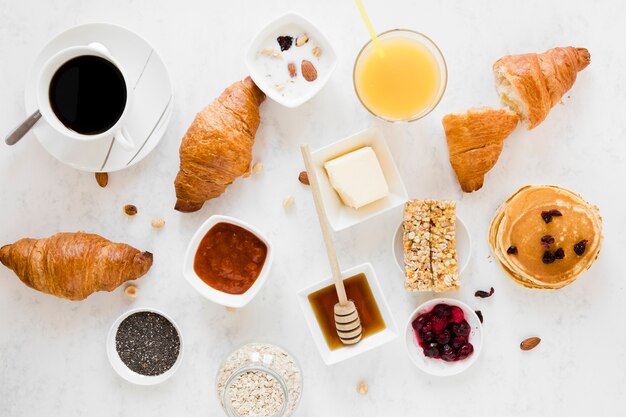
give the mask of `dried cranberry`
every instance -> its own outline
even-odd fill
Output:
[[[550,245],[554,243],[555,241],[554,237],[550,235],[546,235],[541,237],[541,244],[545,249],[549,249]]]
[[[434,340],[435,336],[434,332],[430,331],[422,333],[419,333],[419,337],[421,341],[426,343],[430,342]]]
[[[444,330],[439,334],[437,336],[437,342],[443,345],[447,344],[450,340],[451,336],[450,332],[448,330]]]
[[[449,305],[443,304],[438,304],[433,308],[432,313],[437,317],[450,317],[451,313],[451,308]]]
[[[285,51],[289,49],[292,45],[293,41],[293,37],[289,36],[277,36],[277,41],[280,47],[281,51]]]
[[[546,224],[551,222],[553,217],[562,216],[562,214],[560,211],[552,209],[554,210],[544,211],[541,212],[541,216]]]
[[[588,242],[588,240],[582,240],[574,245],[574,251],[578,256],[582,256],[584,253],[586,249],[586,246]]]
[[[513,246],[509,246],[509,248],[507,250],[507,254],[511,255],[515,255],[518,254],[518,251],[517,247],[512,245]]]
[[[458,323],[462,322],[464,318],[464,314],[462,309],[457,306],[452,306],[451,309],[451,316],[450,321],[453,323]]]
[[[462,345],[463,346],[467,341],[466,337],[458,336],[453,339],[452,340],[452,345],[455,349],[459,349]]]
[[[472,344],[471,343],[467,343],[464,345],[460,347],[458,351],[458,358],[460,359],[464,359],[471,355],[473,353],[474,349]]]
[[[554,253],[555,258],[559,260],[564,259],[565,255],[563,248],[558,248]]]
[[[476,310],[475,312],[479,319],[482,324],[483,322],[483,316],[481,311],[480,310]]]
[[[441,358],[445,361],[454,361],[458,359],[457,355],[454,348],[450,345],[449,344],[445,344],[440,350],[441,354]]]
[[[427,319],[428,319],[426,315],[422,315],[418,317],[412,322],[412,325],[413,329],[417,332],[419,332],[427,321]]]
[[[545,264],[549,264],[554,263],[556,259],[554,254],[549,251],[545,251],[543,256],[542,258],[542,262]]]
[[[494,290],[495,291],[493,287],[492,286],[489,292],[479,290],[475,292],[475,296],[481,298],[487,298],[494,294]]]

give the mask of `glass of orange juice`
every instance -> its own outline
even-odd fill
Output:
[[[439,48],[430,38],[418,32],[405,29],[393,29],[378,35],[383,54],[379,53],[371,40],[360,51],[354,66],[353,77],[355,91],[363,106],[374,115],[389,122],[412,121],[422,118],[433,110],[441,100],[447,84],[447,69],[445,60]]]

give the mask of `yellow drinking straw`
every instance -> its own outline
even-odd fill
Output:
[[[369,32],[371,38],[374,44],[376,50],[378,54],[381,58],[384,57],[384,51],[382,47],[371,22],[369,18],[363,5],[361,0],[354,0],[358,8],[362,18]]]

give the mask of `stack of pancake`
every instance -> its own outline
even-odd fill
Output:
[[[546,185],[530,185],[522,188],[501,205],[495,214],[489,229],[489,242],[493,252],[507,273],[518,283],[526,287],[540,289],[559,289],[571,283],[593,264],[600,251],[602,238],[602,220],[597,207],[590,204],[577,194],[562,187]]]

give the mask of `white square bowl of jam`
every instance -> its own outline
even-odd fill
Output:
[[[273,258],[273,254],[270,242],[259,230],[247,223],[235,218],[221,215],[213,215],[196,231],[188,246],[184,261],[183,274],[188,283],[204,297],[218,304],[234,308],[240,308],[248,304],[259,291],[267,279]]]
[[[399,335],[393,316],[385,298],[374,270],[370,263],[365,263],[343,271],[342,276],[347,295],[356,305],[363,330],[362,340],[353,345],[342,345],[335,328],[333,307],[339,301],[332,280],[328,278],[302,290],[298,294],[298,300],[312,336],[324,362],[329,365],[344,361],[381,346],[395,339]]]

